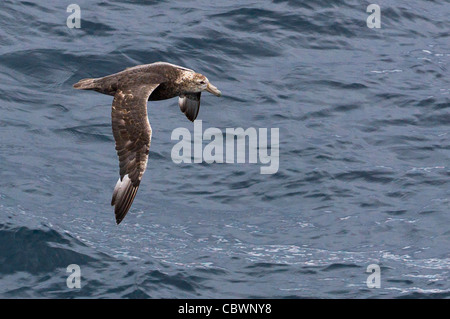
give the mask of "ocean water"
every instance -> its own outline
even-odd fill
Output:
[[[371,2],[347,0],[321,1],[236,1],[212,3],[208,1],[75,1],[81,7],[81,28],[69,29],[66,24],[68,1],[5,1],[0,6],[0,298],[449,298],[450,236],[450,84],[449,77],[450,45],[450,1],[376,1],[381,9],[381,28],[368,29],[366,8]],[[173,129],[184,127],[193,132],[193,126],[180,111],[176,99],[149,103],[149,116],[153,131],[148,168],[130,212],[118,227],[109,201],[119,173],[110,122],[112,97],[71,88],[80,78],[104,76],[134,65],[165,61],[191,68],[206,75],[223,93],[222,99],[203,93],[199,118],[205,128],[279,128],[279,170],[275,175],[260,175],[261,163],[231,164],[175,164],[171,158]],[[69,264],[78,264],[81,270],[81,289],[67,287]],[[379,265],[381,288],[367,288],[368,265]]]

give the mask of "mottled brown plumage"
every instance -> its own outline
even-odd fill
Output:
[[[92,79],[84,79],[73,85],[75,89],[93,90],[105,94],[114,96],[112,107],[112,123],[113,135],[116,142],[116,150],[119,158],[120,176],[113,193],[111,205],[115,207],[115,214],[117,225],[121,222],[129,210],[138,190],[140,182],[145,171],[147,164],[152,132],[147,113],[147,101],[157,101],[179,96],[179,107],[189,120],[194,121],[197,117],[199,111],[201,91],[205,90],[217,96],[221,95],[220,91],[210,83],[206,77],[189,69],[164,62],[159,62],[151,64],[136,66],[114,74],[100,78]]]

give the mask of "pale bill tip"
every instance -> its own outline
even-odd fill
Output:
[[[222,95],[221,91],[216,87],[213,85],[209,83],[208,84],[208,85],[206,89],[209,92],[219,97]]]

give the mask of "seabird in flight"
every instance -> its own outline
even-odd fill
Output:
[[[117,73],[100,78],[83,79],[72,86],[77,89],[92,90],[109,95],[114,96],[112,107],[112,128],[115,141],[117,154],[119,158],[120,177],[114,189],[111,204],[115,209],[116,224],[121,222],[129,210],[135,197],[143,175],[146,169],[152,132],[147,113],[147,101],[163,100],[179,96],[179,107],[190,121],[194,121],[199,113],[201,91],[205,90],[217,96],[221,96],[221,92],[216,87],[212,85],[204,75],[197,73],[190,69],[164,62],[158,62],[150,64],[136,66]]]

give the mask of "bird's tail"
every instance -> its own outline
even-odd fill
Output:
[[[96,81],[98,79],[89,78],[85,78],[87,79],[83,79],[73,85],[74,89],[90,90],[97,88]]]

